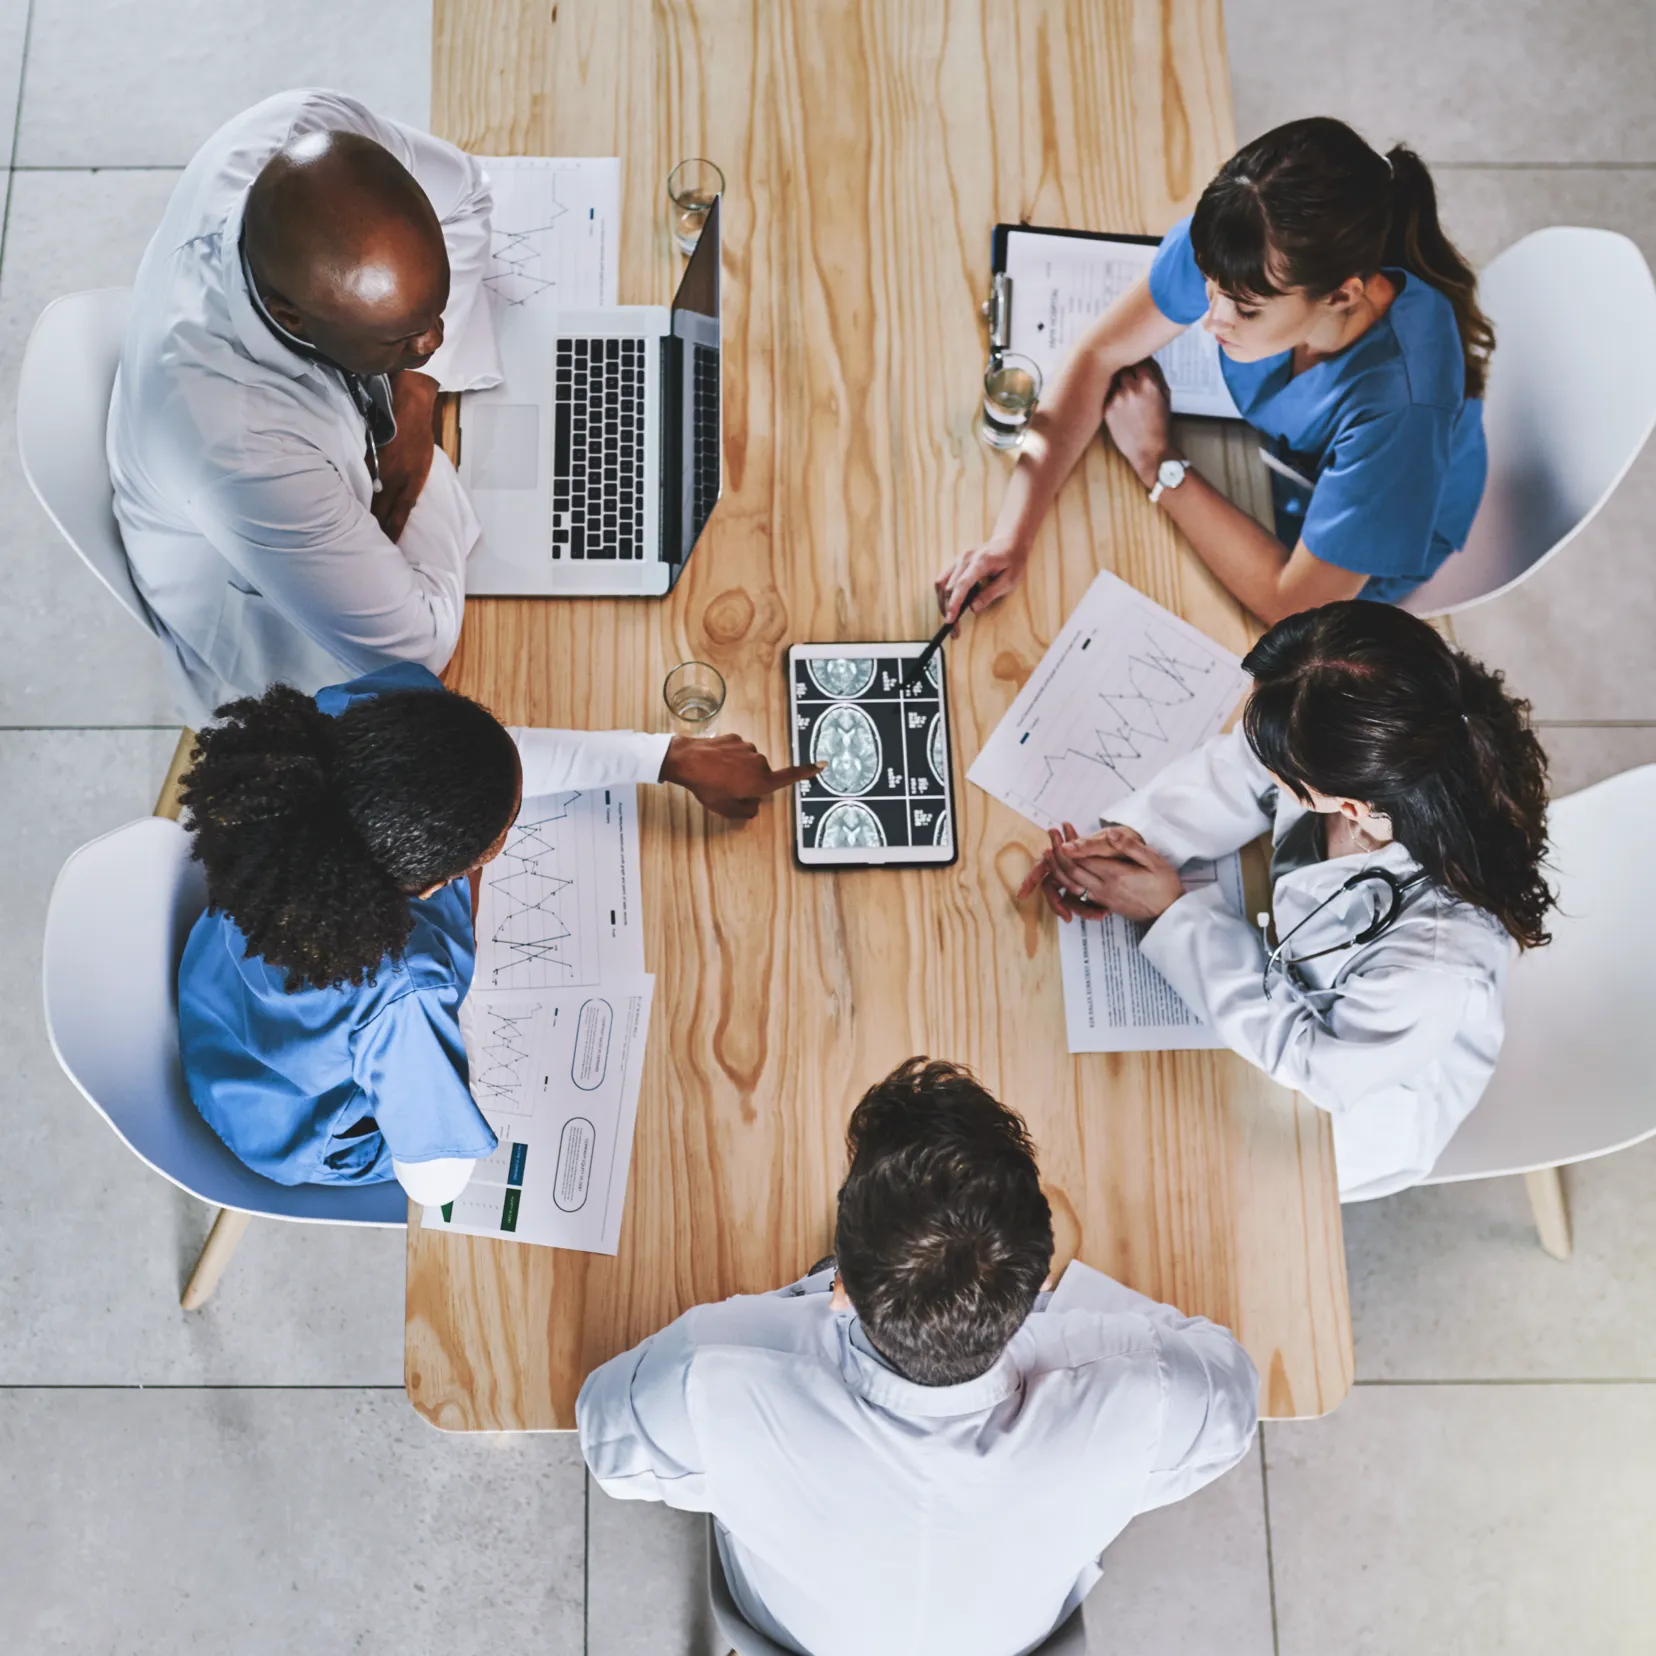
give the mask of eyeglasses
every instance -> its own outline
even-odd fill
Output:
[[[1262,976],[1262,995],[1271,997],[1273,971],[1281,971],[1285,978],[1303,963],[1368,944],[1386,933],[1400,917],[1409,891],[1427,882],[1424,872],[1404,881],[1384,868],[1369,868],[1356,872],[1300,919],[1273,947],[1270,941],[1271,914],[1261,912],[1256,918],[1267,953]],[[1295,957],[1287,954],[1288,943],[1303,927],[1339,899],[1367,884],[1377,885],[1375,917],[1345,941]]]

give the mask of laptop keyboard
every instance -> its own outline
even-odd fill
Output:
[[[716,349],[698,344],[693,347],[693,446],[694,472],[692,496],[693,538],[699,535],[718,499],[720,481],[719,392],[720,354]]]
[[[637,560],[644,556],[644,339],[558,338],[556,359],[552,553],[554,558]]]

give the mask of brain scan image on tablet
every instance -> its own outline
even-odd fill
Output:
[[[821,763],[823,771],[795,789],[795,854],[802,867],[839,867],[882,863],[945,864],[956,860],[952,828],[949,726],[940,657],[934,657],[918,684],[910,682],[922,643],[856,645],[794,645],[788,655],[788,674],[793,754],[797,763]]]

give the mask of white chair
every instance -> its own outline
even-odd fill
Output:
[[[748,1622],[734,1602],[722,1566],[715,1535],[714,1520],[710,1517],[706,1526],[707,1584],[710,1608],[714,1626],[724,1648],[738,1656],[795,1656],[792,1652],[756,1629]],[[1029,1656],[1085,1656],[1086,1644],[1081,1608],[1077,1609],[1032,1652]]]
[[[193,1105],[184,1082],[177,1040],[176,972],[189,931],[206,904],[202,870],[189,856],[190,838],[174,820],[148,816],[105,835],[74,852],[58,875],[48,906],[43,968],[46,1023],[55,1056],[76,1086],[140,1160],[190,1194],[221,1209],[183,1296],[184,1307],[194,1310],[210,1295],[251,1216],[389,1227],[406,1225],[406,1198],[396,1182],[364,1186],[280,1185],[249,1170],[216,1136]]]
[[[1452,614],[1514,588],[1562,550],[1599,511],[1638,455],[1656,423],[1656,284],[1638,248],[1624,236],[1600,229],[1553,227],[1528,235],[1500,254],[1479,276],[1479,302],[1495,326],[1497,338],[1484,411],[1490,464],[1487,491],[1465,544],[1403,606],[1427,617]]]
[[[1656,874],[1649,857],[1651,825],[1656,819],[1655,765],[1631,770],[1553,803],[1549,822],[1559,907],[1551,922],[1552,944],[1517,957],[1509,977],[1505,1043],[1486,1093],[1443,1152],[1426,1184],[1526,1173],[1543,1247],[1561,1259],[1571,1249],[1558,1167],[1624,1149],[1656,1133]]]
[[[105,437],[112,392],[130,311],[131,289],[117,288],[70,294],[49,304],[36,323],[25,350],[20,374],[17,415],[19,448],[25,476],[56,527],[111,594],[147,631],[156,631],[154,619],[134,583],[112,507],[113,491],[107,464]]]

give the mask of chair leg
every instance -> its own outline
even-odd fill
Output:
[[[1553,1257],[1561,1260],[1569,1257],[1572,1247],[1569,1215],[1561,1179],[1561,1168],[1554,1166],[1533,1171],[1523,1175],[1542,1249]]]
[[[253,1216],[246,1212],[222,1208],[218,1212],[192,1274],[182,1294],[181,1305],[186,1310],[198,1309],[206,1302],[217,1286]]]

